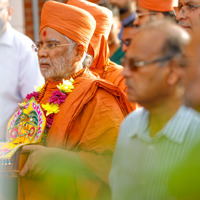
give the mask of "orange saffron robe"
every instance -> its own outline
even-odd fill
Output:
[[[110,168],[112,155],[115,145],[120,124],[124,118],[132,109],[123,92],[117,87],[103,80],[97,79],[87,68],[81,77],[75,79],[73,92],[69,94],[64,103],[60,105],[60,112],[54,116],[54,120],[47,137],[47,146],[63,148],[70,151],[77,151],[85,166],[98,178],[94,180],[87,177],[79,179],[79,177],[75,175],[74,186],[71,192],[73,194],[64,194],[63,192],[60,198],[58,193],[53,195],[48,196],[49,192],[48,183],[48,177],[43,181],[19,178],[19,182],[18,199],[32,200],[33,199],[41,200],[62,199],[76,199],[74,195],[78,196],[78,199],[88,200],[91,199],[101,199],[102,192],[104,189],[109,190],[108,183],[108,176]],[[47,103],[54,90],[58,90],[56,86],[58,82],[54,83],[48,83],[46,91],[42,100],[41,99],[41,104]],[[104,154],[108,155],[105,158]]]

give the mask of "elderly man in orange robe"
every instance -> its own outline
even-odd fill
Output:
[[[44,109],[48,122],[46,126],[48,133],[46,137],[46,147],[37,145],[24,146],[22,151],[30,153],[28,159],[25,164],[20,173],[19,184],[18,199],[35,199],[39,200],[54,199],[108,199],[104,192],[109,195],[108,178],[112,155],[121,121],[131,111],[131,107],[122,91],[116,86],[105,81],[95,77],[88,69],[84,69],[82,64],[85,52],[87,51],[88,45],[95,28],[95,20],[89,13],[82,9],[73,6],[52,1],[49,1],[44,4],[41,17],[40,38],[37,44],[40,67],[43,76],[45,77],[46,83],[40,92],[37,101]],[[70,81],[73,85],[64,98],[58,90],[58,86],[60,88],[64,83],[70,85]],[[52,102],[58,101],[59,107],[56,111],[48,110]],[[72,77],[74,81],[67,80],[62,84],[62,80],[70,79]],[[51,112],[51,118],[46,112]],[[82,174],[78,169],[84,171]]]
[[[89,49],[88,53],[93,56],[93,62],[90,68],[91,71],[97,73],[101,78],[106,80],[119,87],[124,91],[126,92],[126,87],[124,78],[122,75],[123,67],[109,60],[109,48],[107,42],[113,21],[112,12],[106,8],[86,1],[84,0],[68,0],[67,4],[75,6],[83,9],[87,11],[93,16],[96,21],[96,28],[90,42]],[[135,109],[137,104],[133,103],[131,104],[133,108],[134,109]]]

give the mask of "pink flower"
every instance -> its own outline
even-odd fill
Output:
[[[49,100],[49,103],[59,104],[59,105],[65,102],[65,100],[67,96],[67,95],[58,90],[56,90],[56,92],[55,90]]]
[[[49,128],[50,128],[53,122],[53,120],[54,114],[49,114],[51,115],[46,116],[46,127]]]
[[[27,94],[26,99],[30,100],[33,96],[34,97],[36,101],[38,99],[39,95],[39,93],[37,92],[33,92],[29,94]]]

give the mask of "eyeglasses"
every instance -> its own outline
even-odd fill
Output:
[[[140,18],[147,15],[153,15],[157,14],[157,12],[151,11],[152,12],[144,13],[137,13],[136,11],[136,17]]]
[[[189,14],[194,11],[198,8],[200,7],[200,5],[188,5],[182,6],[183,5],[176,7],[174,7],[174,9],[177,15],[181,10],[183,13],[189,13]]]
[[[67,44],[58,44],[54,42],[50,42],[46,43],[43,43],[45,44],[39,43],[35,45],[33,43],[32,47],[33,51],[37,52],[43,48],[47,50],[51,50],[56,48],[59,47],[71,45],[75,45],[73,43]]]
[[[125,45],[126,46],[128,47],[130,45],[131,41],[131,39],[125,39],[127,40],[122,41],[124,40],[121,41],[121,46]]]
[[[169,55],[162,57],[158,58],[148,61],[138,61],[140,62],[134,61],[134,59],[133,58],[129,60],[130,61],[125,60],[125,66],[129,67],[131,69],[129,70],[136,71],[139,67],[143,67],[143,66],[159,62],[163,62],[171,60],[174,56],[175,55]]]

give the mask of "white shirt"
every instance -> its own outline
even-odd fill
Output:
[[[169,200],[174,198],[169,189],[169,179],[172,171],[180,162],[183,158],[187,156],[192,149],[200,140],[200,119],[199,114],[192,109],[182,106],[174,116],[174,117],[170,119],[163,129],[158,132],[155,137],[151,138],[149,130],[149,112],[143,108],[128,115],[121,126],[120,133],[114,155],[110,176],[110,182],[113,200]]]
[[[6,134],[6,129],[8,121],[14,113],[18,107],[18,103],[20,103],[26,96],[26,94],[32,92],[34,89],[34,85],[40,86],[44,82],[43,78],[40,73],[39,68],[38,60],[36,52],[33,51],[31,47],[33,43],[31,39],[13,29],[9,23],[7,28],[0,39],[0,138]]]

